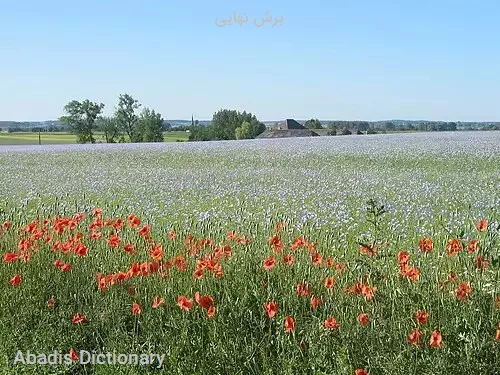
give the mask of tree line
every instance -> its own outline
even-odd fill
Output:
[[[265,125],[257,119],[255,115],[245,111],[241,112],[234,110],[222,109],[213,114],[211,125],[200,125],[194,124],[189,128],[190,132],[189,141],[222,140],[249,139],[254,138],[266,130]]]
[[[140,113],[139,110],[142,105],[130,95],[126,93],[119,95],[118,103],[115,109],[114,115],[110,117],[102,116],[102,112],[105,106],[103,103],[94,102],[89,100],[80,101],[74,100],[69,102],[64,108],[65,115],[60,118],[61,123],[67,125],[76,136],[78,143],[95,143],[95,131],[103,131],[106,143],[125,142],[163,142],[164,121],[161,114],[149,108],[144,108]]]
[[[113,115],[109,117],[102,115],[105,104],[88,100],[79,101],[73,100],[64,106],[64,115],[59,118],[61,127],[53,126],[44,131],[58,131],[68,129],[77,136],[77,143],[96,143],[95,132],[102,132],[107,143],[124,142],[164,142],[163,131],[173,130],[170,124],[164,120],[161,114],[152,109],[146,107],[141,110],[142,105],[130,95],[126,93],[120,95]],[[175,130],[189,130],[189,141],[252,139],[265,131],[267,127],[255,117],[251,112],[223,109],[215,112],[209,125],[203,125],[197,121],[192,121],[191,126],[179,127]],[[328,129],[327,135],[362,133],[372,134],[377,132],[406,131],[450,131],[457,130],[457,122],[440,122],[396,123],[389,121],[376,122],[358,121],[330,121],[324,124],[318,118],[312,118],[304,122],[304,127],[311,129]],[[8,132],[22,131],[21,127],[9,127]],[[42,131],[37,126],[30,131]],[[497,126],[487,128],[494,130]]]

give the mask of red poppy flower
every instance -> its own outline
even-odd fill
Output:
[[[414,330],[410,332],[410,333],[407,337],[407,341],[412,344],[417,345],[420,343],[423,333],[422,331],[418,329],[414,329]]]
[[[309,295],[311,291],[311,288],[307,282],[297,284],[296,290],[298,294],[303,297]]]
[[[200,280],[203,276],[203,270],[202,268],[198,268],[198,270],[197,268],[193,274],[193,276],[196,280]]]
[[[196,292],[195,295],[195,300],[199,306],[200,306],[203,308],[208,310],[210,307],[214,305],[214,301],[212,296],[209,295],[201,296],[199,292]]]
[[[20,274],[16,274],[9,280],[9,284],[11,284],[13,286],[17,286],[21,284],[22,279]]]
[[[430,340],[430,346],[433,347],[440,347],[442,344],[442,337],[439,331],[435,330],[434,330],[431,335]]]
[[[138,303],[134,303],[131,310],[133,315],[140,315],[142,310],[141,309],[140,305]]]
[[[161,261],[164,253],[163,247],[162,246],[158,244],[153,249],[150,254],[151,258],[156,261]]]
[[[326,329],[337,329],[339,328],[339,324],[335,318],[333,317],[328,317],[324,322],[323,324]]]
[[[423,237],[425,238],[420,239],[418,244],[419,248],[422,252],[427,253],[431,252],[433,248],[433,242],[431,238],[427,238]]]
[[[168,238],[170,239],[174,239],[176,238],[176,234],[175,231],[171,230],[168,233]]]
[[[319,307],[322,303],[322,299],[314,296],[311,296],[310,303],[312,309],[315,309]]]
[[[191,299],[189,299],[184,296],[179,296],[177,303],[177,307],[178,306],[184,311],[188,311],[192,308],[193,304],[193,300]]]
[[[15,261],[18,259],[19,259],[19,254],[15,253],[6,253],[3,258],[3,262],[7,264]]]
[[[409,260],[409,253],[406,251],[402,250],[400,251],[399,251],[397,256],[398,258],[398,262],[401,266],[403,264],[407,264]]]
[[[121,238],[115,234],[111,234],[107,242],[109,247],[114,248],[118,247],[121,241]]]
[[[468,244],[468,252],[471,253],[472,253],[478,250],[480,246],[479,247],[479,242],[476,240],[470,240]]]
[[[286,332],[292,332],[295,328],[295,321],[292,316],[288,315],[287,315],[284,320],[284,327]]]
[[[276,261],[274,257],[269,257],[264,260],[263,266],[266,271],[268,271],[275,267]]]
[[[467,298],[472,292],[472,290],[468,284],[464,282],[461,282],[458,287],[457,292],[456,290],[456,295],[459,300],[463,300]]]
[[[133,214],[129,214],[127,218],[130,226],[131,228],[135,228],[139,226],[141,223],[140,218]]]
[[[488,221],[485,219],[481,219],[476,225],[476,229],[480,232],[484,232],[487,229],[488,225]]]
[[[127,252],[127,253],[132,255],[136,253],[135,248],[135,246],[131,243],[127,243],[124,247],[124,251]]]
[[[268,244],[272,247],[274,252],[277,253],[282,253],[284,247],[282,242],[279,236],[277,235],[275,235],[268,240]]]
[[[451,256],[454,256],[460,252],[463,248],[461,241],[458,239],[450,239],[447,244],[446,246],[447,254]]]
[[[499,321],[496,332],[495,340],[500,341],[500,323]]]
[[[311,255],[311,259],[313,266],[318,266],[322,264],[322,256],[317,252],[313,252]]]
[[[72,348],[70,348],[69,353],[72,361],[78,361],[79,359],[79,357],[75,350]]]
[[[138,235],[143,237],[147,237],[149,234],[151,229],[151,225],[145,225],[138,231]]]
[[[333,288],[335,284],[335,280],[333,276],[328,276],[324,281],[324,287],[328,289],[332,289]]]
[[[364,369],[356,369],[355,371],[355,375],[369,375],[368,371]]]
[[[275,301],[271,301],[264,304],[264,308],[269,318],[273,318],[276,314],[278,310],[278,306],[276,302]]]
[[[358,322],[362,325],[365,326],[369,323],[369,314],[365,313],[360,313],[357,317]]]
[[[283,262],[288,265],[291,266],[293,266],[294,262],[294,255],[292,254],[290,254],[283,257]]]
[[[73,316],[72,321],[72,323],[77,325],[79,324],[86,323],[88,322],[88,318],[83,314],[81,313],[77,313]]]
[[[101,236],[102,238],[102,233],[100,232],[98,232],[94,230],[92,230],[90,235],[91,239],[96,240],[100,238]]]
[[[429,317],[429,314],[424,311],[419,311],[415,314],[415,318],[419,324],[426,324],[427,321]]]
[[[155,296],[153,300],[153,305],[151,306],[155,309],[159,308],[165,302],[164,299],[157,296]]]

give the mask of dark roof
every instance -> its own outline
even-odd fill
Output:
[[[304,129],[306,128],[293,119],[287,119],[280,123],[280,128],[281,130],[294,129]]]
[[[304,129],[290,129],[282,130],[284,129],[275,130],[277,129],[271,130],[267,130],[256,137],[257,138],[278,138],[299,137],[303,137],[320,136],[312,130],[303,128]]]

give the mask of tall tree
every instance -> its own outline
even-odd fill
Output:
[[[115,143],[119,135],[119,131],[116,119],[115,117],[103,117],[105,116],[101,117],[97,120],[98,125],[98,129],[104,132],[106,143]]]
[[[139,121],[137,129],[137,137],[138,141],[147,142],[164,142],[163,133],[163,123],[164,121],[160,113],[156,113],[155,111],[148,108],[145,108],[142,112]]]
[[[67,104],[64,108],[66,115],[60,118],[61,122],[68,125],[73,133],[76,134],[78,143],[95,143],[93,132],[97,129],[96,120],[104,107],[104,103],[98,103],[87,100],[81,102],[74,100]]]
[[[142,105],[130,95],[125,93],[120,95],[118,105],[115,112],[116,121],[119,129],[129,136],[130,142],[134,142],[138,140],[137,129],[138,121],[138,117],[136,111]]]
[[[251,138],[253,138],[261,133],[266,129],[264,124],[259,121],[256,116],[244,111],[241,113],[235,110],[221,109],[213,115],[211,129],[214,139],[227,140],[236,139],[236,128],[240,127],[244,122],[248,122],[251,127]]]

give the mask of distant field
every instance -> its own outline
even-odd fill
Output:
[[[8,133],[0,132],[0,145],[34,145],[38,144],[38,133]],[[41,144],[76,144],[76,136],[69,133],[55,132],[53,133],[41,133]],[[190,134],[183,131],[173,131],[171,132],[164,132],[164,138],[165,142],[187,141]],[[97,133],[95,137],[97,142],[103,142],[105,141],[103,133]]]

